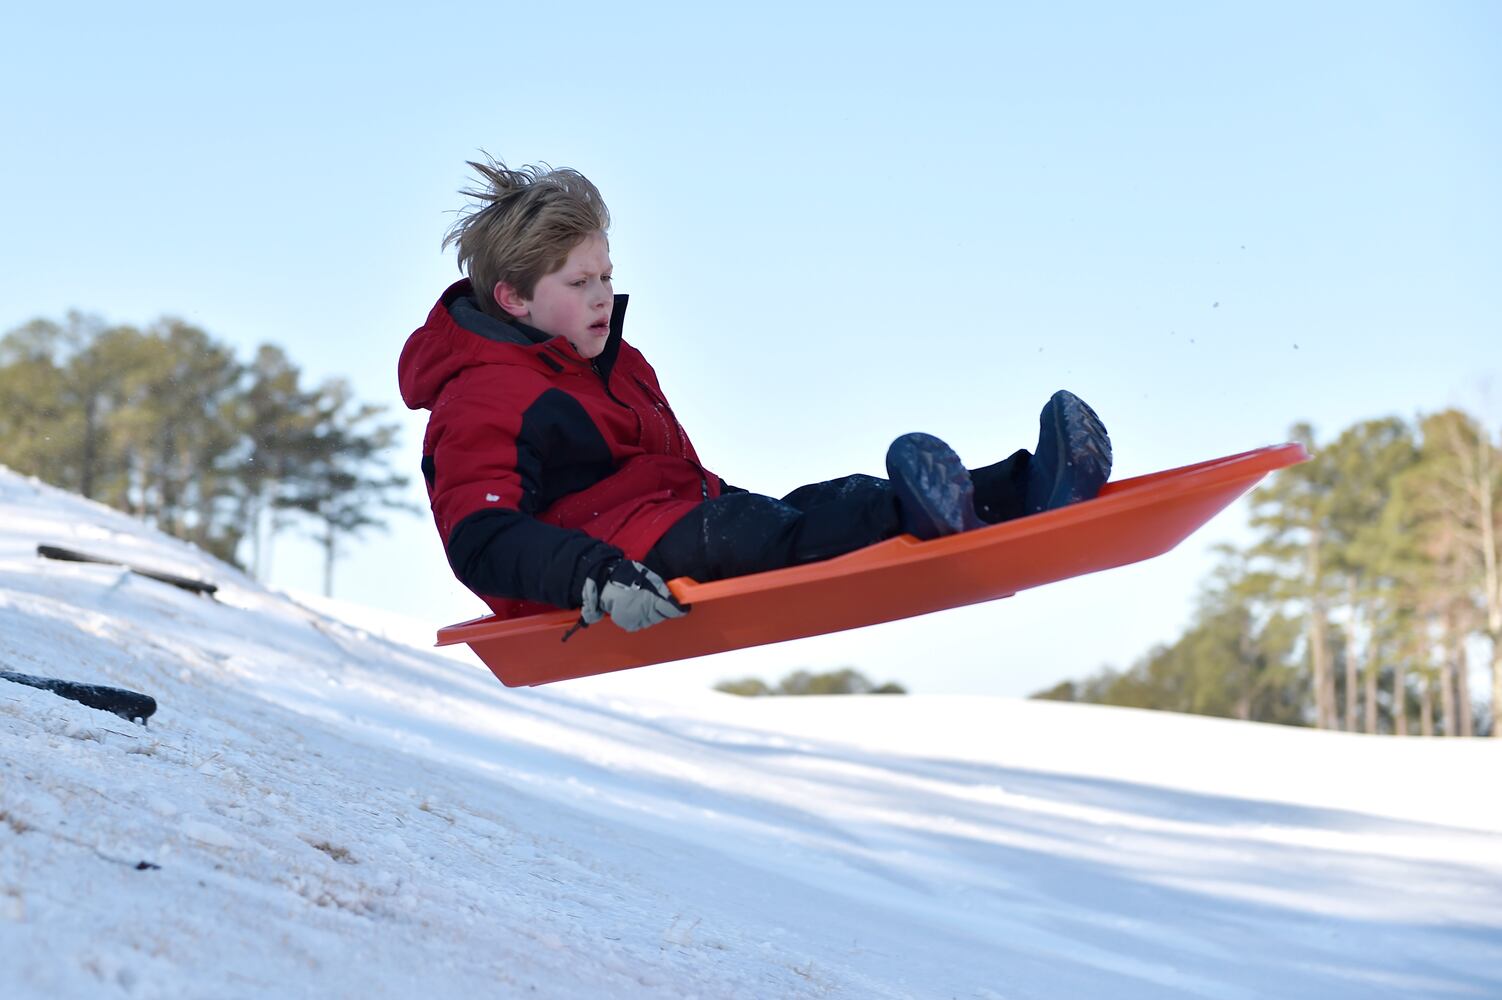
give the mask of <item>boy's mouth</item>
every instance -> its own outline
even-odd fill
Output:
[[[590,324],[589,329],[592,331],[599,333],[608,332],[609,326],[609,322],[607,318],[606,320],[600,320]]]

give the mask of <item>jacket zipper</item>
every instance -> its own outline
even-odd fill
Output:
[[[669,409],[640,377],[633,375],[633,379],[652,402],[663,425],[666,439],[671,424],[672,437],[677,442],[681,458],[687,458],[687,449],[681,429]]]
[[[612,391],[610,387],[608,378],[596,367],[593,361],[590,361],[590,368],[600,380],[603,388],[608,398],[613,402],[635,413],[635,409],[617,397]]]
[[[687,444],[680,425],[665,401],[660,399],[640,377],[633,375],[634,379],[647,397],[652,401],[665,428],[671,423],[674,437],[677,441],[681,457],[687,460]],[[707,477],[703,468],[694,462],[701,474],[701,499],[709,500],[709,491]]]
[[[639,376],[632,375],[633,379],[652,403],[666,431],[669,422],[665,412],[670,415],[671,411]],[[599,377],[607,397],[616,404],[630,410],[637,418],[639,426],[641,418],[635,409],[617,397],[610,388],[609,381],[592,360],[589,364],[592,371]],[[677,440],[681,458],[687,459],[686,441],[674,416],[671,421],[674,438]],[[707,477],[702,467],[693,463],[700,470],[701,498],[707,501],[710,497]]]

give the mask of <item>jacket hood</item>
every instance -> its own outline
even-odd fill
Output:
[[[565,338],[551,336],[525,324],[504,322],[480,310],[469,280],[464,278],[446,289],[422,325],[410,335],[402,351],[398,368],[399,386],[404,403],[411,409],[431,409],[443,387],[460,372],[472,366],[488,364],[514,364],[556,374],[568,367],[597,372],[607,380],[621,346],[627,295],[615,294],[609,334],[603,352],[593,361],[583,358]]]

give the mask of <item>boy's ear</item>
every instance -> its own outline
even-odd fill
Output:
[[[524,319],[530,314],[529,302],[518,293],[515,287],[504,281],[499,281],[494,285],[493,294],[496,302],[507,313],[517,319]]]

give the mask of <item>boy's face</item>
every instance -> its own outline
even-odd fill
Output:
[[[508,314],[547,334],[565,338],[585,359],[592,359],[603,351],[609,332],[609,324],[613,308],[612,266],[604,233],[593,233],[575,246],[560,269],[541,277],[530,299],[521,298],[513,287],[503,282],[497,283],[493,292],[497,301]]]

